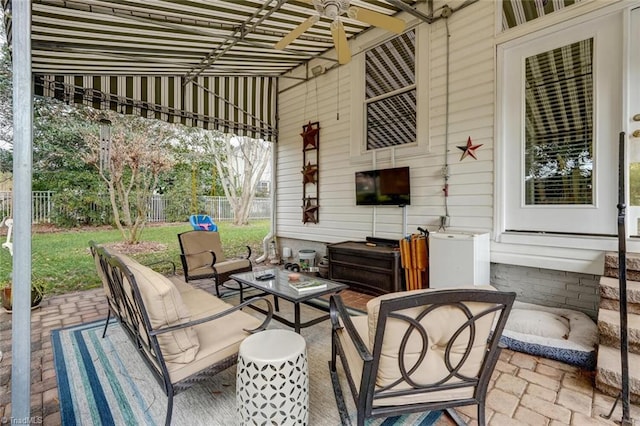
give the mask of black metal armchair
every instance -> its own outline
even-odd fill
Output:
[[[488,286],[479,288],[418,290],[384,295],[371,300],[367,305],[367,316],[350,317],[339,295],[331,296],[330,311],[332,326],[332,355],[329,365],[335,395],[343,424],[350,424],[337,370],[337,359],[339,356],[357,411],[357,425],[364,425],[365,419],[443,409],[458,425],[465,424],[453,407],[469,405],[478,405],[478,425],[485,425],[485,402],[488,384],[500,352],[498,343],[516,295],[511,292],[500,292]]]
[[[194,279],[213,278],[215,283],[216,296],[220,296],[219,286],[230,280],[230,275],[237,273],[244,272],[252,270],[252,264],[250,260],[251,250],[247,245],[247,254],[246,258],[238,259],[227,259],[224,254],[219,234],[218,232],[195,231],[195,230],[178,234],[179,241],[181,252],[180,256],[186,282]]]

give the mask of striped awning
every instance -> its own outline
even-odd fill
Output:
[[[124,114],[129,114],[197,127],[272,141],[276,141],[275,112],[277,79],[273,77],[228,77],[200,76],[185,85],[185,78],[173,76],[109,76],[87,75],[49,75],[35,74],[35,95],[51,97],[61,100],[69,104],[83,104],[99,109],[109,109]]]
[[[333,47],[329,19],[323,18],[282,51],[272,48],[276,42],[316,11],[309,0],[32,0],[32,70],[36,78],[36,93],[53,95],[69,102],[83,102],[98,106],[208,128],[230,129],[238,134],[254,136],[275,134],[275,80],[290,70]],[[508,29],[576,3],[581,0],[503,0],[503,28]],[[352,5],[368,8],[387,15],[394,15],[400,11],[399,0],[351,0]],[[346,35],[350,38],[368,29],[368,25],[343,16]],[[11,2],[24,0],[2,0],[7,38],[11,44]],[[218,88],[227,88],[223,94]],[[211,115],[223,111],[221,116]]]
[[[503,0],[502,5],[502,29],[506,30],[536,19],[543,16],[580,2],[582,0]]]
[[[316,13],[312,3],[306,0],[32,0],[32,71],[36,79],[36,92],[47,96],[54,95],[69,102],[82,102],[136,114],[159,117],[171,121],[211,128],[228,128],[245,135],[275,134],[275,98],[277,78],[303,63],[333,48],[329,19],[323,18],[282,51],[274,49],[274,44],[311,15]],[[395,15],[400,9],[383,0],[351,0],[351,5],[365,7],[387,15]],[[347,36],[352,37],[370,28],[367,24],[345,17],[341,17]],[[2,0],[8,42],[11,43],[11,2],[25,0]]]

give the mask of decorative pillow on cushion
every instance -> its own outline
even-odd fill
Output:
[[[190,313],[185,305],[179,292],[172,282],[161,274],[130,259],[126,259],[123,255],[122,260],[132,272],[138,285],[151,325],[155,329],[184,323],[190,321]],[[163,355],[166,361],[177,363],[189,363],[194,359],[199,349],[199,341],[195,330],[191,327],[178,330],[158,335],[157,338]]]
[[[517,309],[513,308],[507,322],[506,328],[512,331],[527,334],[535,335],[548,338],[563,339],[567,339],[569,335],[570,329],[569,319],[555,313],[525,309]]]

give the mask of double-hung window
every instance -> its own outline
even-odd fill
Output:
[[[415,45],[415,30],[411,30],[367,51],[365,55],[365,100],[366,122],[366,150],[372,150],[407,144],[416,142],[417,107],[416,86]]]
[[[411,158],[427,154],[429,150],[428,90],[417,90],[429,85],[428,47],[427,28],[417,27],[392,38],[376,42],[372,40],[364,42],[361,47],[364,53],[354,56],[349,68],[352,74],[351,99],[351,109],[350,158],[353,163],[370,163],[374,158],[380,162],[391,162],[399,158]]]

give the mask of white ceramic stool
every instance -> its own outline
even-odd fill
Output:
[[[303,337],[292,331],[275,329],[264,331],[251,335],[242,342],[239,349],[237,372],[236,395],[240,425],[308,425],[308,389],[309,385],[306,343]]]

